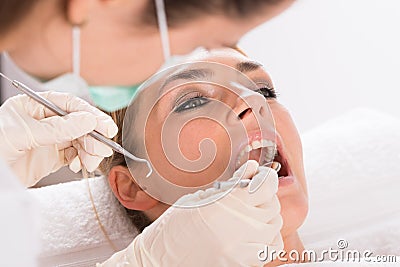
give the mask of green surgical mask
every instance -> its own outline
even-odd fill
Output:
[[[88,88],[93,104],[105,111],[110,112],[123,108],[128,106],[130,102],[135,95],[140,84],[136,85],[130,86],[89,86]]]

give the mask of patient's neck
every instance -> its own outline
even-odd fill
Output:
[[[284,238],[283,239],[284,245],[284,249],[283,250],[287,253],[283,256],[283,255],[280,256],[288,259],[287,261],[282,261],[277,259],[263,266],[266,267],[272,267],[281,265],[289,263],[294,263],[294,261],[289,259],[289,256],[290,251],[295,250],[297,251],[301,258],[302,253],[304,250],[304,246],[298,235],[297,231],[292,234]],[[300,262],[295,262],[298,263]]]
[[[144,214],[148,217],[151,222],[153,222],[165,212],[170,206],[170,205],[165,204],[161,202],[157,202],[159,203],[152,208],[148,210],[144,211]]]

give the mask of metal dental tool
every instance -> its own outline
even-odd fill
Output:
[[[0,76],[7,80],[15,87],[33,99],[46,107],[55,113],[60,116],[64,116],[68,114],[68,113],[57,106],[53,103],[46,99],[41,96],[24,84],[16,80],[12,80],[4,74],[0,72]],[[115,151],[134,161],[146,163],[148,168],[149,168],[149,172],[147,173],[146,178],[150,176],[153,170],[150,164],[147,160],[136,157],[117,143],[109,139],[95,130],[87,134],[100,142],[105,144]]]
[[[218,181],[213,183],[213,187],[216,189],[223,189],[230,188],[236,185],[236,184],[241,188],[247,187],[249,184],[251,180],[252,179],[243,179],[238,182],[236,181]],[[281,164],[278,162],[268,162],[261,166],[269,167],[273,169],[278,173],[281,168]]]

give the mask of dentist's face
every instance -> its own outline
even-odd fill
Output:
[[[295,231],[303,222],[308,209],[306,185],[303,166],[301,142],[295,126],[287,110],[277,101],[270,77],[259,64],[248,59],[233,49],[220,49],[205,53],[192,59],[210,62],[222,63],[240,71],[257,84],[257,88],[249,89],[243,86],[233,86],[229,88],[222,86],[206,84],[202,85],[189,83],[183,86],[175,86],[187,79],[192,79],[195,74],[207,79],[208,71],[182,72],[177,79],[161,90],[155,103],[147,117],[144,138],[149,159],[154,167],[164,179],[179,186],[193,187],[205,185],[228,173],[232,174],[236,169],[248,159],[255,159],[262,164],[272,159],[281,163],[282,167],[278,174],[281,178],[279,184],[278,196],[281,202],[284,225],[282,232],[283,237]],[[268,148],[255,148],[257,142],[268,146],[272,140],[277,144],[278,154],[268,159]],[[154,89],[146,97],[142,96],[143,102],[154,98]]]
[[[90,85],[116,85],[129,86],[143,82],[157,71],[164,62],[159,30],[156,25],[148,25],[140,21],[141,5],[148,1],[112,1],[96,0],[90,7],[84,24],[81,28],[81,59],[80,74]],[[20,68],[32,76],[45,80],[51,79],[71,71],[72,64],[71,25],[65,18],[65,11],[58,6],[60,1],[38,1],[37,8],[24,23],[7,48],[11,57]],[[203,14],[193,18],[189,18],[175,27],[169,27],[171,54],[179,55],[188,54],[198,46],[202,46],[209,49],[236,45],[242,36],[252,29],[274,17],[290,6],[294,0],[284,0],[277,3],[265,6],[265,10],[260,10],[259,14],[250,14],[243,18],[221,14]],[[82,13],[88,12],[84,9]]]

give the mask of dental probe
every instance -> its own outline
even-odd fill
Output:
[[[27,86],[21,82],[14,80],[12,80],[4,74],[0,72],[0,76],[7,80],[15,87],[33,99],[46,107],[58,115],[63,116],[68,115],[68,113],[60,108],[56,105],[50,101],[44,98],[31,89]],[[149,171],[146,177],[150,176],[153,170],[150,164],[147,160],[139,158],[135,156],[125,149],[120,145],[104,136],[95,130],[87,134],[100,142],[104,143],[108,146],[113,150],[135,161],[140,162],[146,163]]]
[[[213,187],[216,189],[227,189],[232,187],[236,185],[236,184],[241,188],[247,187],[251,181],[251,179],[243,179],[238,182],[236,181],[218,181],[213,183]],[[269,167],[273,169],[278,173],[281,168],[281,164],[278,162],[268,162],[261,166]]]

